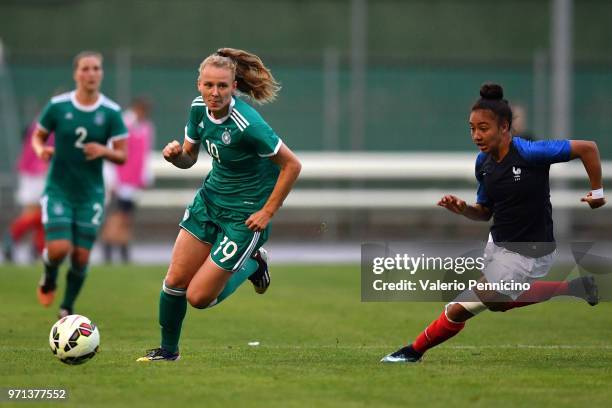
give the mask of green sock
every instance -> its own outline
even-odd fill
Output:
[[[182,323],[186,313],[187,305],[185,289],[181,289],[166,287],[165,282],[163,288],[160,294],[159,311],[159,323],[161,327],[161,347],[170,352],[175,353],[178,351],[178,345],[181,332]]]
[[[67,275],[67,285],[66,289],[62,303],[60,307],[72,311],[74,303],[82,287],[85,280],[87,274],[88,264],[81,266],[77,265],[73,263]]]
[[[50,283],[56,283],[59,267],[58,265],[52,265],[46,264],[44,265],[45,269],[45,273],[46,281]]]
[[[54,262],[49,259],[48,256],[47,250],[45,249],[42,256],[44,267],[44,279],[42,282],[43,290],[55,290],[56,284],[59,268],[62,262]]]
[[[215,302],[208,307],[214,306],[220,303],[236,291],[236,290],[250,275],[256,271],[258,267],[258,263],[254,259],[250,258],[244,263],[241,269],[233,273],[231,277],[226,284],[224,288],[217,298]]]

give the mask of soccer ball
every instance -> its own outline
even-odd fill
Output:
[[[69,315],[57,321],[52,327],[49,336],[49,342],[52,352],[61,362],[72,365],[82,364],[94,357],[98,350],[100,338],[98,329],[95,324],[86,317],[79,315]]]

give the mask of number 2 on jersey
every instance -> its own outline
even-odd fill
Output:
[[[80,126],[76,128],[75,132],[78,137],[74,145],[76,148],[83,149],[84,147],[83,141],[84,141],[87,136],[87,129],[84,127]]]
[[[103,212],[103,206],[99,203],[94,203],[93,205],[94,215],[91,220],[92,224],[96,225],[100,225],[101,219]]]

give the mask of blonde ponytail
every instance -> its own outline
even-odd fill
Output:
[[[262,104],[274,101],[278,93],[281,88],[280,84],[276,81],[271,72],[263,63],[259,57],[243,50],[228,48],[219,48],[216,53],[209,56],[200,64],[199,71],[200,75],[205,66],[210,65],[222,68],[227,68],[232,71],[237,82],[237,87],[240,92],[248,96],[257,102]]]

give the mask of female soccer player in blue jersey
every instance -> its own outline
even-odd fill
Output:
[[[90,252],[103,219],[104,205],[104,186],[102,172],[103,159],[119,164],[124,163],[127,157],[125,139],[127,131],[121,116],[120,107],[100,92],[100,86],[103,78],[102,55],[96,52],[86,51],[75,56],[73,64],[73,76],[77,87],[74,91],[53,97],[40,116],[38,127],[32,138],[32,147],[39,158],[51,162],[41,203],[46,240],[43,258],[45,271],[38,288],[38,299],[42,305],[48,307],[54,299],[58,269],[64,258],[70,255],[71,261],[64,298],[60,306],[60,318],[73,313],[73,306],[86,277]],[[55,132],[55,147],[47,146],[45,142],[51,132]]]
[[[257,293],[264,293],[270,284],[265,250],[261,247],[268,238],[269,222],[289,193],[300,172],[301,163],[254,108],[236,96],[238,92],[260,103],[272,102],[280,88],[270,72],[256,55],[237,49],[223,48],[200,63],[197,87],[201,95],[192,100],[183,143],[172,141],[163,150],[164,158],[177,167],[185,169],[195,165],[201,144],[212,158],[212,169],[185,212],[175,244],[170,265],[162,287],[159,306],[159,320],[161,327],[161,347],[149,351],[137,361],[171,361],[179,358],[178,345],[187,302],[200,309],[214,306],[228,297],[248,278],[253,284]]]
[[[489,242],[485,250],[485,264],[482,281],[493,283],[506,282],[531,283],[530,289],[524,292],[510,290],[502,293],[494,291],[466,291],[446,306],[441,315],[420,334],[413,343],[383,358],[382,362],[416,362],[429,349],[456,335],[464,326],[467,320],[484,310],[503,311],[544,301],[562,295],[579,297],[594,305],[598,302],[597,288],[591,276],[568,281],[546,282],[537,280],[547,275],[554,261],[555,245],[549,187],[549,169],[551,164],[579,158],[583,162],[592,190],[581,200],[594,209],[606,204],[603,192],[601,166],[597,145],[592,141],[572,140],[549,140],[532,142],[511,135],[512,112],[508,103],[503,97],[503,88],[496,84],[484,84],[480,91],[481,98],[473,105],[469,119],[472,139],[479,149],[475,170],[478,186],[476,203],[470,205],[454,195],[445,195],[437,204],[452,212],[477,221],[487,221],[493,218]]]

